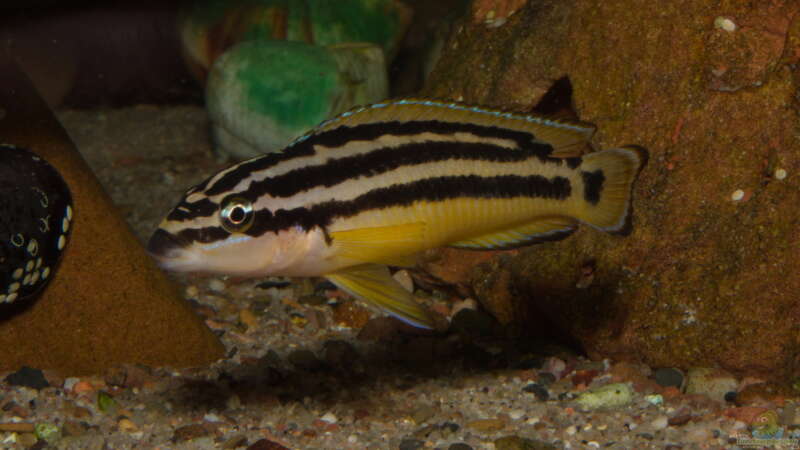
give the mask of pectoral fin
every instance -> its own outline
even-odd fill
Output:
[[[332,245],[336,247],[336,253],[341,257],[367,263],[372,263],[403,267],[409,267],[414,265],[418,253],[424,249],[424,238],[425,224],[421,222],[416,222],[391,226],[362,228],[331,232]]]
[[[347,268],[324,276],[341,289],[360,299],[376,306],[401,320],[415,326],[430,329],[434,327],[434,322],[428,314],[414,299],[412,294],[404,289],[399,283],[392,278],[387,267],[375,264],[366,264]]]
[[[543,218],[527,224],[510,229],[501,230],[467,239],[450,244],[452,247],[468,249],[509,249],[545,241],[562,239],[576,230],[577,224],[575,220],[568,217],[558,216],[552,216]]]

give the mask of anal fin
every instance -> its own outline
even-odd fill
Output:
[[[324,276],[341,289],[360,299],[378,307],[401,320],[415,326],[430,329],[434,328],[434,322],[427,312],[414,300],[413,294],[407,291],[395,280],[391,276],[387,267],[375,264],[365,264],[346,268]]]
[[[495,250],[515,248],[541,242],[562,239],[574,232],[577,227],[577,220],[564,216],[550,216],[541,218],[533,222],[512,228],[500,230],[449,244],[452,247],[467,249],[490,249]]]

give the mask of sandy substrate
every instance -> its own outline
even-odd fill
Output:
[[[546,343],[514,339],[495,332],[485,315],[464,312],[458,320],[461,331],[438,336],[414,331],[369,312],[317,282],[287,283],[277,279],[240,282],[219,278],[180,276],[186,297],[226,345],[228,357],[210,367],[190,370],[129,366],[99,377],[65,378],[46,372],[51,387],[37,390],[0,383],[0,448],[45,447],[45,436],[55,448],[210,448],[397,449],[436,448],[446,449],[643,448],[733,448],[739,435],[750,437],[745,410],[704,395],[689,395],[656,384],[648,367],[605,361],[588,361],[563,348]],[[140,106],[122,110],[61,113],[59,117],[143,243],[185,189],[224,166],[210,155],[206,115],[201,108]],[[612,383],[625,383],[634,390],[631,398],[593,410],[578,401],[586,390]],[[775,409],[784,425],[799,421],[792,402],[765,406],[760,411]],[[454,303],[429,294],[432,305],[447,312]],[[347,326],[367,322],[363,328]]]

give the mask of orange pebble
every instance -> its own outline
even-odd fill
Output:
[[[90,382],[86,381],[79,381],[73,386],[72,391],[77,394],[93,392],[94,388]]]

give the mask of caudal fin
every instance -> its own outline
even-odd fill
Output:
[[[640,170],[646,163],[648,156],[647,151],[643,148],[635,146],[628,146],[619,148],[604,150],[584,155],[580,169],[583,182],[583,199],[576,214],[580,220],[598,229],[614,234],[627,235],[631,230],[631,217],[632,187]]]

